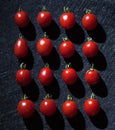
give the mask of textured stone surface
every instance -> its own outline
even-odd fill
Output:
[[[115,4],[115,0],[61,0],[5,0],[1,0],[0,3],[0,105],[0,130],[75,130],[99,130],[97,129],[114,130],[115,128],[115,66]],[[34,81],[26,92],[30,99],[34,101],[36,110],[35,114],[32,118],[28,120],[24,120],[18,115],[17,110],[17,105],[18,101],[22,98],[23,94],[22,90],[15,80],[15,72],[18,70],[20,62],[13,54],[13,47],[16,39],[17,39],[20,32],[23,34],[24,38],[28,41],[28,45],[30,49],[30,53],[27,59],[23,60],[27,63],[27,67],[31,70]],[[79,80],[76,85],[71,88],[67,87],[64,83],[61,78],[61,73],[67,61],[64,60],[59,53],[59,45],[62,40],[64,36],[68,36],[70,40],[74,42],[76,49],[76,55],[71,61],[79,76]],[[36,49],[36,43],[39,38],[43,36],[43,31],[37,23],[36,17],[38,12],[40,11],[44,4],[52,14],[53,18],[53,23],[49,29],[45,30],[53,42],[54,50],[50,57],[43,59],[37,54]],[[81,49],[84,43],[89,35],[93,37],[93,38],[98,44],[100,51],[98,55],[93,61],[97,70],[99,70],[102,79],[97,88],[91,89],[89,85],[85,82],[84,78],[84,74],[89,67],[92,61],[87,59],[82,53]],[[47,92],[52,94],[57,104],[58,110],[55,116],[51,118],[45,118],[39,111],[38,107],[42,99]],[[85,99],[89,97],[92,91],[95,93],[100,102],[101,106],[101,111],[97,117],[90,119],[85,113],[83,109],[83,104]],[[69,7],[71,11],[75,13],[76,17],[77,24],[75,28],[70,32],[66,31],[59,26],[59,17],[62,12],[64,6]],[[61,104],[65,101],[68,94],[72,95],[74,100],[78,103],[79,109],[79,115],[75,119],[69,120],[64,117],[61,110]],[[55,78],[55,83],[49,89],[42,86],[37,79],[38,72],[43,66],[45,62],[48,62],[53,70]],[[92,10],[97,16],[99,23],[99,25],[95,32],[89,33],[85,31],[81,25],[81,19],[87,8]],[[21,30],[15,25],[14,20],[14,16],[19,6],[28,13],[32,24],[26,30]]]

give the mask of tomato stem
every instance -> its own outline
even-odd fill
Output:
[[[91,14],[93,12],[89,9],[86,9],[86,14]]]
[[[72,96],[68,95],[67,98],[67,100],[73,100]]]
[[[46,6],[43,6],[42,9],[42,11],[47,11]]]
[[[23,11],[21,7],[19,7],[18,11]]]
[[[92,41],[92,38],[90,37],[87,38],[88,41]]]
[[[67,65],[66,63],[65,68],[71,68],[72,66],[72,64],[70,63],[68,64]]]
[[[47,62],[45,65],[45,68],[49,68],[49,64]]]
[[[64,6],[63,10],[65,11],[63,12],[69,12],[69,8]]]
[[[48,38],[48,36],[45,31],[43,37],[46,38]]]
[[[25,93],[22,99],[23,100],[29,99],[28,98],[26,94]]]
[[[52,97],[52,95],[48,94],[47,94],[44,99],[51,99]]]
[[[20,69],[25,69],[26,68],[26,64],[25,63],[21,63],[20,65]]]
[[[90,97],[90,99],[94,99],[95,98],[95,94],[93,92]]]
[[[67,37],[63,37],[62,40],[64,41],[68,41],[68,38]]]
[[[94,64],[92,63],[90,70],[94,70]]]
[[[19,33],[19,38],[22,39],[23,38],[21,33]]]

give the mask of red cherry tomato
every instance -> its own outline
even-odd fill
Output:
[[[82,51],[86,57],[87,56],[89,58],[96,56],[98,52],[98,45],[96,44],[97,43],[91,40],[90,40],[86,42],[85,42],[83,46]]]
[[[56,104],[54,100],[53,99],[49,99],[47,98],[43,100],[42,101],[40,104],[39,108],[41,113],[46,116],[51,116],[55,114],[56,110]]]
[[[33,102],[31,100],[27,99],[22,99],[24,100],[19,101],[17,108],[18,112],[20,115],[21,116],[24,118],[29,118],[33,115],[35,111]]]
[[[52,70],[48,67],[47,66],[43,68],[42,68],[39,73],[38,75],[38,79],[42,85],[47,86],[48,86],[52,83],[53,79],[53,74]]]
[[[76,19],[74,14],[73,13],[68,11],[68,9],[64,8],[64,13],[62,13],[59,19],[60,25],[65,29],[71,29],[75,24],[75,19]]]
[[[16,40],[14,47],[14,53],[17,58],[22,58],[26,56],[28,52],[28,48],[26,40],[24,40],[24,39],[20,37],[18,40]]]
[[[18,26],[22,28],[27,26],[28,25],[30,21],[27,13],[23,11],[21,11],[19,10],[15,15],[14,20],[17,25]]]
[[[17,83],[23,87],[27,86],[31,83],[32,79],[30,71],[27,69],[25,69],[25,66],[23,69],[22,65],[23,67],[24,65],[25,64],[21,64],[21,68],[21,69],[16,72],[16,79]]]
[[[53,47],[52,42],[49,38],[44,37],[44,38],[39,39],[36,46],[37,52],[42,56],[48,56],[51,52]]]
[[[78,77],[76,72],[75,69],[74,69],[67,65],[67,69],[66,67],[62,72],[62,78],[64,82],[68,85],[72,85],[76,82],[77,78]]]
[[[88,10],[84,16],[82,18],[82,24],[85,29],[90,31],[96,28],[98,22],[97,19],[96,15],[92,14],[90,10]]]
[[[90,98],[86,100],[84,104],[84,110],[87,114],[89,116],[93,116],[97,115],[100,109],[100,104],[98,100],[96,99],[92,99]]]
[[[52,21],[52,16],[50,12],[49,11],[45,11],[47,10],[43,8],[43,11],[39,12],[37,16],[37,20],[39,25],[44,28],[50,25]]]
[[[75,117],[78,112],[78,107],[76,103],[76,102],[71,99],[68,99],[63,103],[62,108],[63,113],[67,118],[71,118]]]
[[[72,57],[75,51],[75,47],[73,43],[72,42],[68,40],[64,40],[61,44],[60,43],[59,50],[61,54],[64,58],[68,58]]]
[[[92,67],[88,70],[87,71],[85,74],[85,78],[86,82],[90,85],[96,85],[99,81],[100,77],[99,72]]]

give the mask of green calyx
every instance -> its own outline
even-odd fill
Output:
[[[96,70],[94,68],[94,64],[92,64],[90,70]]]
[[[63,8],[64,12],[69,12],[69,8],[67,7],[65,7]]]
[[[72,96],[68,95],[67,98],[67,100],[73,100]]]
[[[71,68],[72,66],[72,64],[70,63],[68,64],[67,65],[66,63],[65,68]]]
[[[25,63],[21,63],[20,65],[20,69],[26,69],[26,64]]]
[[[90,97],[90,99],[95,99],[95,94],[93,92]]]
[[[86,9],[86,14],[91,14],[93,12],[89,9]]]
[[[48,94],[47,94],[44,99],[52,99],[52,95]]]
[[[47,11],[46,6],[43,6],[42,9],[42,11]]]

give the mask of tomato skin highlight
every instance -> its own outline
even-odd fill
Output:
[[[32,79],[30,71],[26,69],[21,69],[17,71],[16,74],[16,79],[17,83],[23,87],[25,87],[29,85],[31,83]]]
[[[16,40],[14,47],[14,55],[18,58],[22,58],[26,56],[27,56],[28,52],[28,48],[26,40],[22,39],[24,38],[18,38],[20,39]]]
[[[39,39],[36,46],[37,52],[42,56],[48,56],[51,52],[53,47],[52,42],[50,39],[44,37],[44,38]]]
[[[68,41],[64,41],[60,44],[59,49],[60,53],[64,58],[68,58],[72,57],[75,51],[75,47],[73,43],[71,41],[67,40]]]
[[[76,81],[78,77],[76,72],[75,69],[71,68],[65,68],[62,72],[62,78],[64,82],[68,85],[73,85]]]
[[[24,100],[20,100],[18,104],[17,108],[19,115],[23,117],[24,118],[29,118],[33,115],[35,111],[33,102],[31,100],[27,99],[22,99]]]
[[[85,74],[85,79],[88,84],[93,86],[97,84],[99,82],[100,78],[100,76],[98,71],[94,69],[95,70],[88,70]]]
[[[40,26],[44,28],[48,27],[51,23],[52,21],[52,16],[50,12],[48,11],[42,11],[38,13],[37,17],[37,21]]]
[[[55,114],[56,112],[56,104],[54,100],[52,99],[44,99],[40,104],[39,108],[41,113],[45,116],[51,116]]]
[[[62,108],[63,113],[67,118],[71,118],[75,117],[78,112],[78,107],[76,103],[74,102],[76,101],[69,100],[71,101],[67,100],[63,103]]]
[[[82,51],[85,56],[89,58],[96,56],[98,52],[98,44],[97,46],[96,42],[90,41],[86,41],[88,42],[85,42],[82,48]]]
[[[62,13],[59,19],[60,25],[65,29],[71,29],[75,24],[76,20],[74,19],[76,19],[74,14],[71,12],[66,12]]]
[[[87,114],[89,116],[93,116],[97,115],[100,109],[100,104],[98,100],[96,99],[87,99],[84,104],[84,110]]]
[[[38,79],[42,85],[47,86],[48,86],[52,83],[53,79],[53,73],[51,69],[47,67],[45,67],[41,69],[38,75]]]
[[[14,20],[18,27],[22,28],[27,27],[30,21],[27,13],[23,11],[19,11],[15,14],[14,19]]]
[[[91,13],[88,13],[84,15],[82,19],[82,24],[85,29],[89,31],[90,31],[96,28],[96,27],[98,23],[96,15],[95,15]]]

